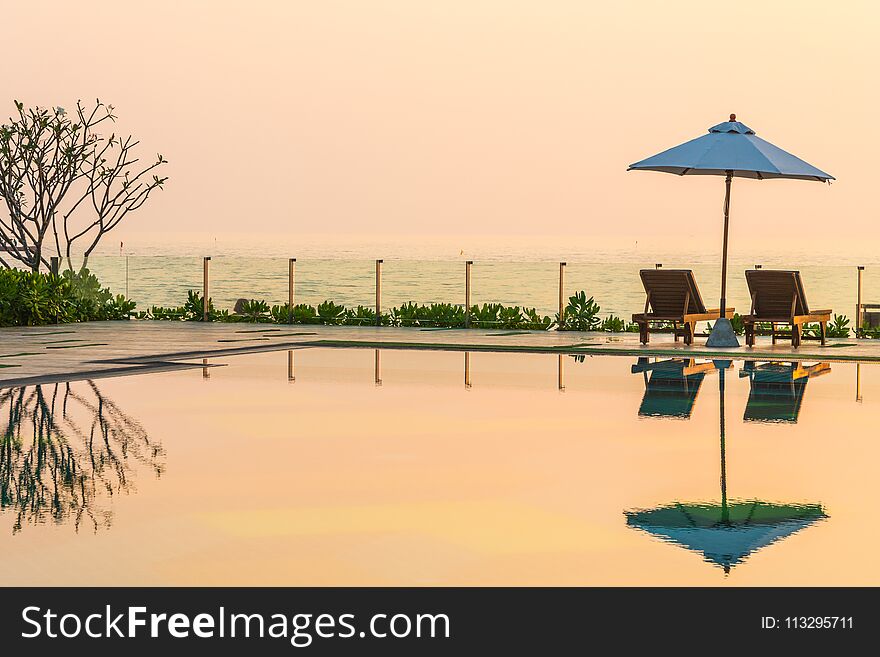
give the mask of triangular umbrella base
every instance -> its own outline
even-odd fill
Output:
[[[709,347],[738,347],[740,346],[731,322],[726,318],[720,318],[715,323],[706,344]]]

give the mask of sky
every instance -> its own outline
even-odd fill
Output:
[[[875,67],[880,58],[880,4],[868,2],[675,2],[592,3],[581,0],[340,0],[302,1],[152,0],[148,4],[93,0],[24,3],[2,0],[6,59],[0,117],[12,114],[14,97],[28,104],[69,106],[98,97],[116,106],[119,130],[139,137],[148,156],[160,151],[169,161],[167,188],[117,230],[118,239],[153,239],[165,243],[224,238],[273,241],[316,237],[387,241],[510,239],[592,240],[597,244],[688,244],[699,251],[719,249],[723,179],[625,171],[628,164],[701,134],[733,112],[761,136],[837,177],[833,185],[792,181],[734,181],[731,238],[733,244],[759,239],[779,241],[779,248],[876,251],[878,246],[875,157],[880,141]]]

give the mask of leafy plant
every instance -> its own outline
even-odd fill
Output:
[[[400,306],[391,309],[390,316],[392,325],[397,326],[418,326],[421,314],[421,306],[412,302],[407,302]]]
[[[600,327],[601,321],[598,316],[601,309],[592,297],[587,298],[585,291],[580,291],[569,298],[569,302],[564,311],[562,321],[557,315],[557,323],[561,330],[588,331],[595,331]]]
[[[264,323],[272,321],[270,314],[270,308],[266,302],[261,300],[247,300],[242,303],[239,314],[241,320],[256,323]]]
[[[850,330],[849,325],[850,321],[846,316],[835,314],[833,318],[827,325],[826,336],[834,338],[844,338],[849,336]]]
[[[0,269],[0,325],[41,325],[55,323],[127,319],[132,314],[137,304],[121,295],[114,296],[108,288],[103,288],[96,277],[86,269],[76,272],[65,271],[61,276],[13,269]]]
[[[868,322],[864,322],[862,327],[860,330],[859,335],[864,338],[873,339],[880,339],[880,327],[875,327],[871,326]]]
[[[203,321],[205,316],[204,307],[204,300],[202,296],[199,292],[193,290],[189,290],[187,300],[183,306],[183,318],[187,321]],[[207,317],[208,321],[214,321],[216,317],[212,300],[208,298],[208,308]]]
[[[462,328],[465,323],[465,311],[462,306],[445,303],[436,303],[426,306],[422,306],[422,313],[425,323],[435,327],[458,328]]]
[[[270,313],[273,322],[280,324],[288,324],[292,323],[307,324],[315,324],[320,322],[315,308],[307,304],[297,304],[291,309],[287,303],[282,305],[276,305],[271,308]]]
[[[317,306],[317,314],[323,324],[330,325],[335,325],[342,324],[345,317],[346,310],[344,305],[338,305],[329,300],[326,300]]]
[[[376,312],[371,308],[359,305],[355,309],[346,309],[342,323],[350,325],[366,326],[371,325],[376,325]],[[387,315],[383,314],[380,319],[387,323]]]
[[[470,327],[475,328],[498,328],[499,320],[499,316],[503,307],[499,304],[484,304],[481,306],[475,305],[470,308]]]
[[[519,306],[507,307],[501,306],[498,311],[498,327],[504,329],[514,329],[521,328],[525,322],[525,318]]]
[[[627,322],[621,318],[613,315],[611,315],[602,321],[599,327],[599,331],[610,332],[638,332],[638,325],[634,322]]]
[[[535,308],[523,308],[524,320],[524,326],[521,327],[533,330],[547,330],[553,326],[554,322],[549,316],[543,316],[539,315]]]

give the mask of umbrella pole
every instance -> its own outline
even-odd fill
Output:
[[[725,182],[726,191],[723,209],[724,216],[723,239],[722,265],[721,284],[720,313],[721,318],[726,318],[726,292],[727,272],[728,250],[728,237],[729,217],[730,197],[732,178],[732,171],[727,171]]]

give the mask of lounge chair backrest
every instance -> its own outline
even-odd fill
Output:
[[[794,315],[809,315],[809,310],[799,271],[773,270],[747,270],[745,273],[750,293],[755,303],[754,312],[757,317],[762,318],[783,319],[792,317],[792,302],[795,301]]]
[[[691,270],[655,269],[642,269],[640,275],[646,293],[650,295],[650,304],[652,312],[656,315],[664,317],[674,317],[683,315],[685,296],[690,292],[687,313],[705,313],[706,309]]]

